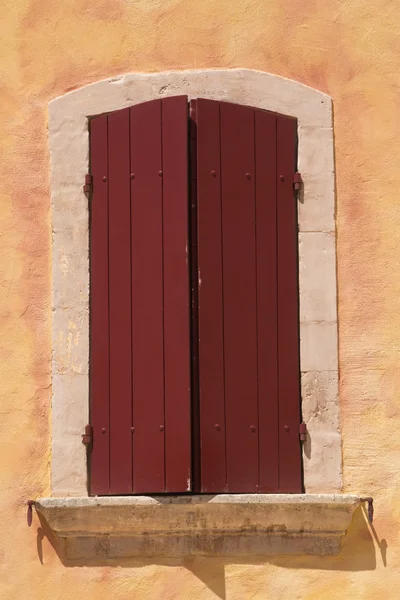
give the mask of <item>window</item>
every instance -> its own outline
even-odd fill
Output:
[[[297,213],[292,181],[296,170],[297,120],[247,106],[202,99],[189,100],[185,95],[143,103],[91,119],[90,144],[93,191],[91,206],[91,419],[93,438],[90,472],[90,492],[95,495],[169,492],[240,493],[301,492],[299,345],[297,266]]]
[[[52,100],[49,105],[49,139],[51,163],[52,250],[53,293],[52,312],[53,361],[52,370],[52,496],[86,496],[88,492],[88,469],[86,451],[80,440],[86,424],[90,422],[89,407],[89,375],[90,349],[89,328],[89,204],[82,192],[82,184],[90,170],[89,124],[94,117],[153,100],[164,100],[167,96],[186,95],[191,99],[204,98],[252,107],[290,116],[297,119],[298,153],[298,167],[304,182],[304,189],[298,203],[298,248],[299,262],[301,411],[309,434],[303,449],[304,488],[307,493],[336,493],[341,491],[341,438],[339,424],[336,292],[335,207],[332,115],[332,99],[319,91],[275,75],[243,69],[180,71],[146,74],[135,73],[94,83]],[[192,483],[195,490],[196,472],[192,468]]]

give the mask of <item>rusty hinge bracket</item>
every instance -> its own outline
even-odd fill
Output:
[[[93,179],[91,174],[86,174],[85,177],[85,183],[83,186],[83,190],[86,196],[89,197],[89,196],[92,192],[92,179]]]
[[[88,447],[92,445],[93,441],[93,430],[92,426],[88,424],[88,425],[85,426],[85,432],[82,436],[82,443]]]
[[[307,432],[307,428],[305,423],[303,422],[299,424],[299,433],[300,441],[304,442],[305,440],[306,442]]]
[[[300,172],[295,172],[293,176],[293,186],[295,191],[300,191],[303,187],[303,181]]]
[[[367,508],[369,522],[372,523],[373,521],[374,511],[373,502],[373,498],[371,497],[362,497],[361,499],[360,497],[360,502],[367,502],[368,504],[368,510]]]

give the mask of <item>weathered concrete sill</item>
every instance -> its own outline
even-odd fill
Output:
[[[177,496],[157,497],[152,496],[61,498],[39,498],[35,504],[40,518],[45,520],[58,538],[68,559],[93,558],[117,558],[135,556],[186,555],[190,554],[211,555],[228,555],[305,554],[333,555],[339,552],[341,539],[349,527],[354,511],[361,501],[355,495],[320,495],[306,494],[280,495],[238,495]]]

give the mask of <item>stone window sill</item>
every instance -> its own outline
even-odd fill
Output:
[[[39,498],[35,503],[40,520],[44,520],[57,537],[66,559],[97,558],[120,558],[133,556],[190,555],[306,554],[333,555],[339,553],[341,540],[349,526],[354,512],[361,500],[355,495],[280,494],[268,495],[258,494],[240,495],[95,497]]]

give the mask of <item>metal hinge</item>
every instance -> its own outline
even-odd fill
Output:
[[[85,426],[85,432],[82,436],[82,443],[88,447],[93,443],[93,430],[92,426],[88,424],[88,425]]]
[[[92,181],[93,179],[91,174],[86,174],[85,177],[85,183],[83,186],[83,190],[86,196],[89,197],[89,196],[92,192]]]
[[[307,428],[305,423],[303,422],[299,424],[299,433],[300,441],[304,442],[305,440],[306,442],[307,432]]]
[[[302,189],[303,185],[303,181],[300,172],[295,172],[293,178],[293,186],[295,191],[299,191]]]

